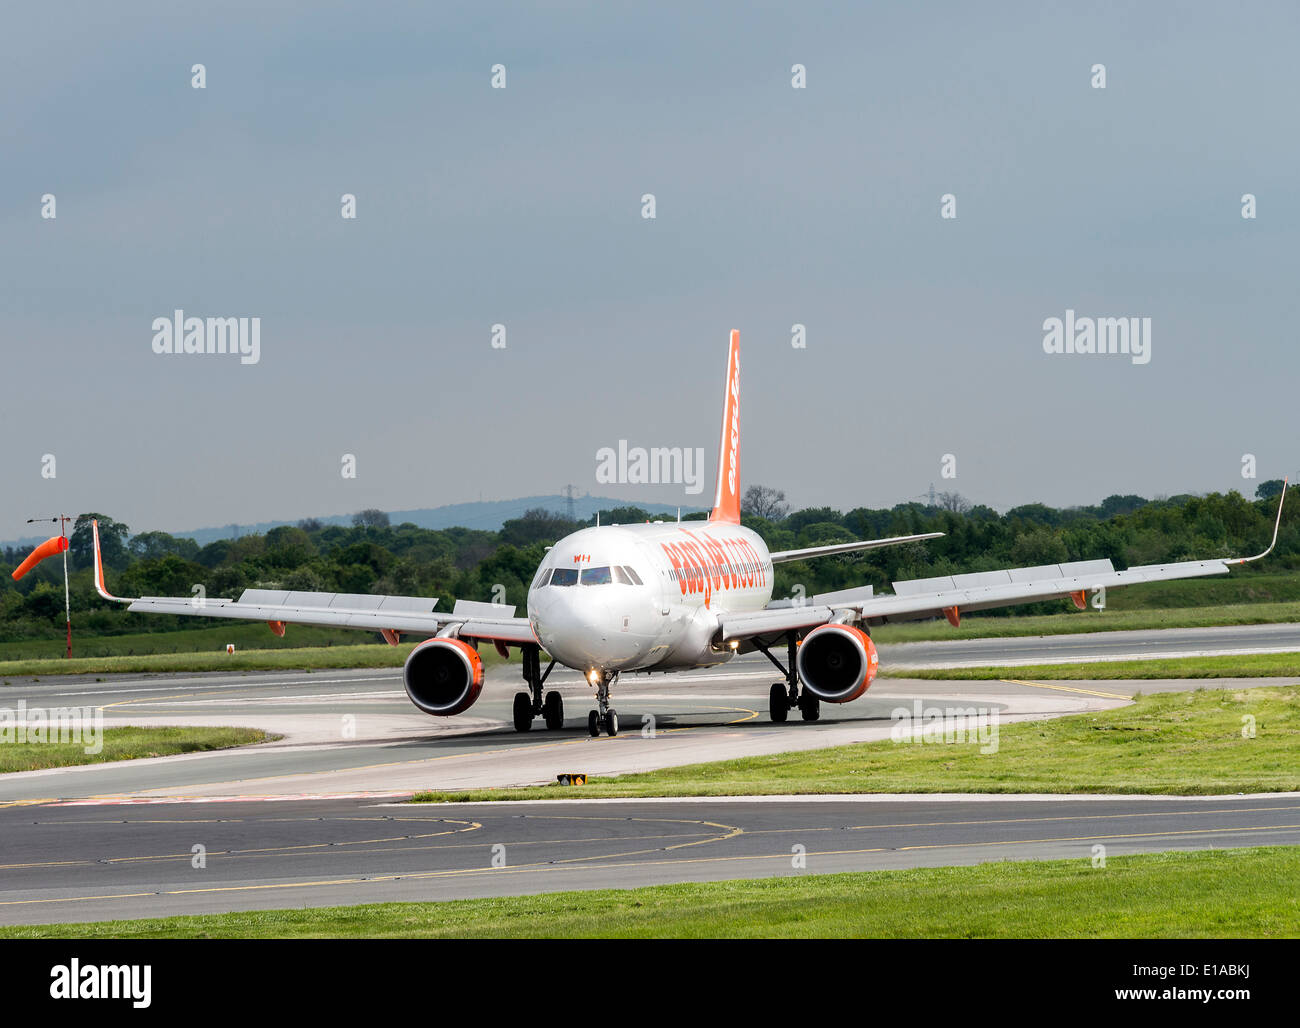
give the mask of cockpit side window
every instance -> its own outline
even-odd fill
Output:
[[[641,579],[633,568],[629,566],[625,566],[623,569],[629,577],[631,584],[639,586],[643,584]]]
[[[618,584],[624,584],[631,585],[632,583],[626,572],[625,568],[618,566],[613,566],[612,570],[615,582]]]
[[[586,567],[582,569],[580,585],[595,585],[610,584],[613,580],[610,566]]]
[[[578,573],[577,569],[556,567],[553,572],[549,584],[553,586],[575,586],[578,582]]]
[[[545,565],[538,570],[532,585],[533,589],[539,588],[545,584],[551,572],[551,567]]]

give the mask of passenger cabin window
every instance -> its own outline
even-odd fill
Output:
[[[577,584],[578,580],[578,573],[577,569],[567,568],[555,568],[549,584],[555,586],[573,586]]]
[[[612,582],[611,568],[607,566],[601,567],[588,567],[582,569],[580,585],[597,585],[608,584]]]

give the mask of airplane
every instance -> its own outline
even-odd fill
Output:
[[[1267,557],[1278,540],[1285,483],[1270,546],[1254,557],[1181,562],[1116,570],[1107,559],[893,582],[893,593],[876,595],[871,585],[793,599],[772,601],[774,564],[936,539],[938,532],[770,552],[759,534],[741,524],[739,331],[730,333],[714,505],[706,520],[584,527],[550,546],[528,588],[525,617],[516,617],[515,606],[460,600],[448,611],[438,611],[436,598],[248,589],[237,600],[188,597],[117,598],[106,588],[97,523],[93,524],[95,586],[100,596],[139,612],[265,621],[281,637],[289,623],[375,630],[392,646],[405,634],[426,637],[407,656],[402,674],[407,697],[422,712],[439,717],[461,714],[477,702],[485,680],[479,645],[490,642],[504,656],[518,646],[527,690],[514,695],[513,727],[527,732],[539,716],[552,731],[565,724],[560,692],[543,690],[556,664],[580,671],[596,690],[596,706],[588,715],[589,735],[618,735],[619,717],[610,704],[612,686],[623,672],[669,672],[720,665],[747,651],[763,653],[783,675],[769,690],[769,718],[780,724],[797,708],[806,722],[818,721],[821,703],[844,704],[863,696],[878,673],[879,657],[870,635],[872,625],[942,617],[958,627],[962,612],[1068,597],[1083,610],[1088,590],[1227,573],[1229,567]],[[774,652],[784,643],[785,662]]]

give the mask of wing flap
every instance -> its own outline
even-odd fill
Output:
[[[719,621],[722,641],[796,630],[822,624],[848,609],[870,623],[926,619],[941,616],[953,606],[964,612],[1065,597],[1077,592],[1149,582],[1227,574],[1229,562],[1218,559],[1140,566],[1117,572],[1109,560],[1081,562],[895,582],[893,595],[873,596],[869,587],[818,595],[805,605],[790,603],[747,614],[723,615]]]
[[[435,615],[429,612],[372,609],[368,610],[296,604],[254,603],[221,599],[192,599],[180,597],[143,597],[132,601],[127,609],[132,612],[210,617],[256,621],[277,621],[295,624],[362,629],[376,631],[385,628],[403,632],[432,635],[437,633],[444,624],[456,620],[449,615]]]
[[[462,638],[483,639],[523,645],[537,643],[528,619],[509,616],[514,608],[482,604],[478,606],[494,610],[495,616],[488,617],[416,609],[415,603],[394,601],[416,601],[425,608],[431,608],[434,600],[425,598],[379,596],[366,598],[382,602],[369,609],[331,605],[314,605],[245,601],[246,593],[238,602],[227,599],[195,599],[180,597],[143,597],[131,601],[128,610],[132,612],[194,616],[344,628],[378,632],[385,629],[406,634],[432,636],[449,625],[458,625],[456,634]],[[262,591],[255,599],[267,599],[267,591]],[[347,594],[308,594],[318,596]]]
[[[1223,560],[1183,562],[1136,567],[1120,572],[1115,572],[1109,561],[1083,562],[1073,565],[1054,565],[962,576],[894,583],[895,595],[877,597],[853,606],[863,617],[873,620],[911,620],[939,616],[947,608],[956,607],[963,612],[1064,597],[1077,592],[1149,582],[1226,574],[1229,570]]]
[[[287,607],[307,609],[323,609],[357,611],[370,611],[377,610],[427,613],[433,611],[438,602],[437,598],[297,591],[245,589],[238,600],[239,605]]]

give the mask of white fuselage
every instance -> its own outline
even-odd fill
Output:
[[[716,664],[730,659],[733,651],[712,646],[720,612],[750,612],[764,608],[771,599],[773,572],[768,549],[759,535],[737,524],[693,521],[587,528],[566,537],[549,550],[528,591],[527,609],[532,628],[543,648],[560,663],[585,673],[685,668]]]

